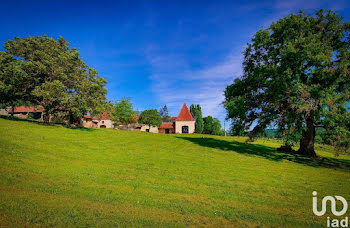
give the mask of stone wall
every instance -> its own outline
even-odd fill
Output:
[[[149,132],[154,133],[158,133],[158,127],[155,127],[151,126],[151,128],[148,127],[150,126],[146,125],[142,125],[141,130],[142,131],[147,131],[148,128],[149,130],[150,128]]]
[[[97,128],[101,128],[102,125],[106,126],[106,128],[114,128],[114,124],[112,123],[115,123],[111,120],[93,120],[95,121],[95,124]],[[97,121],[99,122],[96,123],[96,121]]]
[[[82,123],[83,127],[90,128],[96,128],[97,126],[90,120],[83,120]]]
[[[6,109],[0,109],[0,115],[9,115]]]

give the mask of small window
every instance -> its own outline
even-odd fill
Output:
[[[102,121],[102,124],[104,124],[104,121]]]

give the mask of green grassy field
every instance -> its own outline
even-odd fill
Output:
[[[312,191],[316,190],[321,198],[326,195],[340,195],[350,200],[350,156],[344,156],[335,159],[327,146],[317,147],[317,152],[322,158],[315,161],[294,155],[276,152],[275,148],[280,144],[276,141],[259,140],[251,145],[244,144],[244,138],[208,136],[204,135],[166,135],[105,129],[88,129],[68,128],[61,126],[45,126],[38,123],[0,118],[0,226],[51,226],[66,227],[77,226],[81,227],[92,226],[106,227],[115,226],[154,226],[171,227],[175,226],[252,227],[263,226],[272,227],[326,227],[326,216],[318,217],[312,213]]]

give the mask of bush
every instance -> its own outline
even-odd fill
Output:
[[[28,113],[27,115],[27,119],[34,119],[34,114],[32,113]]]
[[[69,122],[69,118],[66,113],[60,112],[53,114],[51,121],[51,123],[56,124],[68,124]]]
[[[322,144],[324,143],[324,142],[321,136],[320,135],[316,135],[315,138],[315,142]]]

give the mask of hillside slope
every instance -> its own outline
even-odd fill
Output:
[[[350,157],[345,155],[336,160],[325,148],[318,148],[316,152],[325,158],[314,161],[296,156],[276,152],[275,148],[279,146],[277,141],[259,141],[251,145],[244,144],[244,138],[220,137],[200,135],[164,135],[141,132],[133,132],[108,129],[72,129],[61,126],[49,126],[25,121],[0,119],[0,225],[17,226],[100,226],[104,227],[117,226],[226,226],[287,226],[292,227],[325,226],[326,216],[319,218],[312,213],[312,192],[316,190],[321,196],[338,194],[350,200]]]

